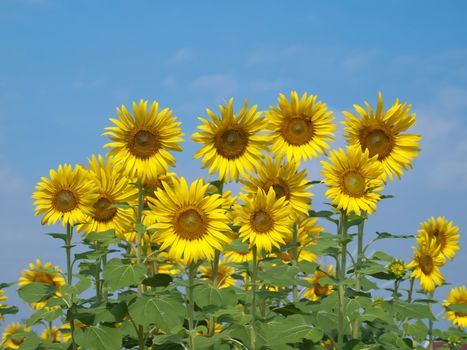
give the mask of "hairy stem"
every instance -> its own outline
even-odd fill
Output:
[[[189,266],[188,294],[187,307],[187,315],[189,328],[190,346],[190,350],[195,350],[195,344],[194,321],[194,292],[193,294],[194,286],[194,280],[196,273],[196,265],[192,262]]]
[[[71,255],[71,251],[72,245],[71,246],[72,239],[72,235],[73,231],[72,226],[68,223],[67,222],[66,231],[66,238],[65,247],[66,251],[67,273],[67,284],[71,286],[72,284],[72,277],[73,273],[72,270]],[[75,343],[74,336],[74,319],[70,319],[70,328],[72,339],[72,348],[73,350],[77,349],[77,344]],[[71,295],[71,299],[73,299],[73,295]],[[70,301],[73,303],[73,300]]]
[[[253,257],[252,264],[251,287],[251,314],[252,318],[251,323],[251,349],[254,350],[256,349],[256,334],[255,330],[256,312],[256,294],[257,262],[257,249],[256,245],[252,248]]]
[[[359,271],[363,258],[363,246],[364,224],[364,220],[358,225],[357,238],[357,257],[356,266],[353,267],[356,272],[355,290],[360,293],[361,289],[361,274]],[[353,323],[352,335],[354,339],[360,339],[360,322],[357,318]]]
[[[338,334],[337,349],[340,350],[344,349],[345,308],[345,291],[344,284],[346,268],[347,246],[347,216],[345,212],[341,211],[340,219],[339,224],[339,234],[341,249],[340,260],[338,263],[338,295],[339,303],[338,326]]]
[[[298,258],[297,239],[298,229],[296,224],[293,225],[292,248],[292,264],[295,266],[297,263]],[[298,288],[297,284],[294,282],[292,286],[293,296],[293,302],[296,303],[299,301],[299,297]]]

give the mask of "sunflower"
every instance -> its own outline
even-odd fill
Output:
[[[209,185],[201,179],[196,180],[189,187],[183,176],[179,180],[174,180],[173,188],[164,182],[163,184],[164,190],[157,189],[155,198],[148,198],[150,210],[146,215],[155,223],[148,227],[157,229],[157,241],[161,244],[160,251],[167,249],[169,258],[175,260],[184,259],[187,264],[206,258],[212,261],[215,249],[222,251],[223,245],[228,243],[230,239],[225,233],[230,231],[225,210],[221,208],[223,201],[219,195],[208,195],[206,192]]]
[[[256,246],[259,252],[264,250],[271,253],[273,246],[280,249],[280,245],[285,243],[285,237],[289,234],[291,222],[291,208],[285,198],[283,197],[277,199],[272,187],[267,193],[259,187],[254,195],[243,195],[242,199],[245,204],[244,206],[236,205],[234,224],[240,227],[239,234],[239,238],[245,241],[249,241],[250,247]]]
[[[421,137],[417,134],[404,133],[415,124],[415,113],[410,113],[411,105],[405,103],[399,103],[398,98],[394,103],[387,111],[384,112],[382,94],[379,93],[376,111],[374,111],[369,104],[365,101],[366,109],[358,105],[354,105],[357,114],[343,111],[347,118],[343,123],[345,132],[344,136],[351,145],[357,145],[364,149],[368,149],[370,157],[377,156],[384,169],[382,176],[385,183],[387,175],[393,181],[394,175],[399,179],[405,170],[413,167],[411,163],[420,151],[419,144]]]
[[[280,155],[286,155],[289,162],[293,159],[298,163],[302,158],[305,162],[308,159],[316,158],[321,154],[325,154],[330,147],[327,143],[334,141],[333,133],[337,128],[336,124],[332,123],[334,119],[332,112],[327,110],[326,104],[317,100],[317,96],[304,93],[299,100],[297,92],[292,91],[290,97],[290,102],[283,93],[278,99],[278,107],[271,106],[270,111],[266,112],[266,117],[270,121],[269,128],[272,131],[270,136],[273,141],[271,152]]]
[[[8,348],[15,349],[19,349],[21,345],[22,345],[24,341],[24,337],[20,337],[17,333],[29,333],[31,329],[22,325],[18,322],[7,325],[3,334],[2,340],[2,344]]]
[[[62,340],[64,344],[65,343],[72,339],[70,323],[65,323],[61,325],[60,330],[62,336]],[[77,321],[75,321],[74,324],[74,328],[76,329],[80,329],[88,327],[87,325]]]
[[[211,121],[201,118],[198,119],[204,124],[198,127],[200,131],[192,135],[193,140],[204,145],[200,150],[195,153],[194,159],[202,158],[203,168],[209,167],[209,175],[219,171],[220,180],[227,182],[234,180],[238,180],[239,176],[246,176],[258,167],[261,159],[261,150],[267,150],[267,138],[263,135],[258,135],[258,132],[265,130],[265,120],[261,117],[261,112],[256,112],[257,106],[249,108],[246,100],[242,109],[235,115],[233,109],[233,99],[230,99],[226,106],[219,106],[221,114],[220,119],[213,111],[206,109]]]
[[[209,336],[210,322],[208,319],[206,322],[206,331],[199,330],[196,332],[196,336]],[[223,328],[222,325],[222,324],[216,322],[214,328],[214,334],[217,334],[221,332]]]
[[[49,174],[50,178],[42,177],[40,182],[35,186],[37,191],[33,193],[32,198],[36,199],[34,203],[36,206],[34,215],[45,214],[42,218],[41,223],[50,225],[55,223],[61,219],[64,226],[68,224],[73,225],[76,223],[83,222],[86,216],[89,212],[96,197],[95,184],[90,178],[88,171],[78,164],[73,171],[71,164],[59,165],[57,172],[51,169]]]
[[[257,178],[253,178],[240,181],[246,186],[242,189],[251,194],[256,193],[258,188],[262,188],[266,192],[271,188],[275,190],[276,198],[285,197],[288,201],[293,211],[297,216],[305,214],[306,215],[311,208],[310,207],[312,193],[307,191],[311,187],[310,182],[306,180],[307,174],[306,170],[298,170],[298,163],[294,161],[285,162],[282,156],[275,157],[267,156],[262,163],[258,171]]]
[[[253,257],[253,253],[252,253],[251,249],[246,252],[236,251],[227,251],[224,253],[224,257],[226,261],[238,263],[242,263],[252,261]]]
[[[38,283],[44,283],[56,287],[55,296],[62,296],[60,289],[61,286],[65,285],[65,280],[62,276],[62,272],[58,266],[54,266],[50,261],[44,264],[38,259],[36,261],[36,266],[32,263],[29,264],[29,270],[23,270],[22,275],[19,279],[18,285],[21,287],[35,282]],[[46,307],[47,303],[47,300],[43,300],[31,304],[32,307],[37,310]]]
[[[322,182],[328,185],[329,189],[325,193],[326,195],[338,209],[342,209],[348,212],[354,212],[358,215],[365,211],[371,214],[376,210],[376,204],[380,198],[380,194],[375,191],[382,190],[382,184],[381,175],[383,171],[381,164],[377,161],[376,157],[371,158],[367,149],[363,152],[360,147],[349,146],[346,153],[342,148],[331,152],[329,160],[331,162],[321,161],[323,168],[320,173],[325,177]]]
[[[297,261],[306,261],[315,262],[317,258],[315,254],[305,249],[307,246],[316,244],[315,238],[325,229],[317,224],[318,220],[317,218],[308,217],[297,224],[297,241],[298,247],[296,253],[297,257]],[[276,255],[285,263],[290,263],[292,260],[295,253],[291,248],[286,251],[278,252]],[[292,243],[293,237],[293,233],[291,230],[285,238],[285,243],[288,244]]]
[[[415,252],[412,260],[407,266],[408,269],[413,269],[411,277],[419,279],[422,289],[426,292],[433,292],[435,288],[435,285],[441,285],[444,279],[440,272],[439,267],[444,265],[445,259],[440,253],[440,247],[435,240],[427,240],[423,245],[417,248],[413,247]]]
[[[218,266],[217,280],[217,284],[218,288],[226,288],[235,285],[235,279],[231,276],[234,272],[236,270],[232,267],[221,262]],[[203,279],[207,279],[212,280],[213,276],[212,266],[201,266],[200,269]]]
[[[403,260],[399,259],[394,259],[388,266],[388,271],[393,274],[396,279],[403,279],[407,271],[405,262]]]
[[[60,331],[57,327],[53,327],[50,329],[48,328],[44,329],[42,333],[41,334],[40,339],[45,340],[49,340],[53,342],[54,343],[61,343],[62,339],[62,336]]]
[[[112,207],[113,204],[120,203],[124,203],[134,204],[137,200],[137,189],[133,186],[131,186],[128,178],[122,174],[121,165],[116,163],[113,158],[104,159],[101,155],[97,156],[93,155],[89,162],[90,173],[96,184],[96,198],[86,219],[84,224],[78,226],[78,231],[82,231],[86,234],[93,232],[101,232],[114,229],[118,236],[133,229],[134,223],[134,213],[132,209],[118,208]]]
[[[179,127],[182,123],[176,121],[176,117],[172,117],[172,110],[166,108],[160,111],[158,102],[154,100],[148,112],[147,107],[148,101],[140,100],[139,104],[133,102],[133,117],[123,104],[121,109],[117,109],[118,118],[109,118],[116,125],[105,128],[104,135],[108,135],[112,142],[106,144],[104,148],[111,148],[108,155],[115,155],[116,162],[122,163],[125,173],[131,178],[137,178],[143,182],[149,178],[154,178],[159,174],[165,174],[169,166],[175,166],[175,157],[167,151],[181,151],[182,147],[178,143],[184,140],[180,137],[184,135]]]
[[[443,306],[447,307],[451,305],[467,305],[467,290],[465,286],[462,286],[457,288],[452,288],[448,296],[447,300],[444,301]],[[464,328],[467,328],[467,313],[452,311],[447,311],[444,317],[452,322],[456,326]]]
[[[307,281],[313,284],[313,287],[307,289],[303,296],[313,301],[317,301],[320,297],[331,294],[333,291],[333,286],[328,284],[321,284],[320,281],[324,278],[331,276],[334,276],[333,267],[331,264],[326,269],[322,267],[314,273],[313,277],[306,278]]]
[[[1,303],[1,301],[7,300],[9,298],[5,295],[3,294],[6,292],[2,289],[0,289],[0,309],[6,307],[6,305]],[[0,314],[0,321],[4,320],[4,318],[2,314]]]
[[[427,221],[421,223],[422,228],[418,231],[419,235],[417,238],[418,244],[423,245],[428,239],[434,239],[436,243],[440,245],[440,253],[443,258],[448,257],[451,261],[456,254],[456,250],[460,250],[459,245],[459,241],[460,235],[458,234],[459,228],[453,225],[452,221],[448,221],[443,217],[430,217]]]

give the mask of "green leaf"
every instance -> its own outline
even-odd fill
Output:
[[[114,228],[109,230],[100,232],[93,232],[89,233],[86,237],[86,240],[89,241],[93,242],[93,241],[101,243],[105,245],[115,244],[119,242],[120,240],[116,237]]]
[[[18,340],[23,340],[19,348],[21,350],[35,350],[37,349],[41,342],[40,338],[33,332],[19,332],[12,336],[13,339]]]
[[[425,340],[428,333],[428,329],[424,322],[418,319],[415,323],[411,324],[407,323],[403,324],[403,327],[407,335],[414,337],[416,341],[421,342]]]
[[[117,322],[121,322],[127,314],[127,306],[125,302],[118,303],[108,303],[89,309],[89,311],[95,313],[95,322],[107,322],[112,323]]]
[[[62,310],[60,309],[49,309],[45,308],[39,310],[30,316],[26,323],[27,326],[31,326],[35,324],[41,320],[44,320],[50,322],[56,319],[62,315]]]
[[[55,239],[59,239],[64,241],[65,243],[66,241],[66,236],[68,236],[64,233],[46,233],[46,235],[48,235],[54,238]]]
[[[145,279],[141,282],[145,285],[153,287],[167,287],[173,280],[173,279],[169,274],[165,274],[159,273]]]
[[[104,267],[103,276],[104,280],[109,284],[110,288],[114,290],[139,284],[143,281],[146,276],[146,267],[142,264],[138,264],[134,265],[126,263],[124,263],[119,259],[115,258],[110,260],[108,264]]]
[[[302,341],[302,339],[309,339],[317,343],[323,336],[323,330],[320,328],[310,326],[302,315],[293,315],[288,317],[278,317],[273,320],[265,327],[266,339],[268,345],[274,345],[290,343],[296,343]]]
[[[249,249],[248,243],[244,242],[241,241],[241,240],[235,239],[237,240],[233,240],[225,249],[227,251],[233,251],[243,253],[248,253]]]
[[[467,314],[467,305],[465,304],[452,304],[448,306],[446,306],[446,310],[449,311],[459,312],[460,313]]]
[[[222,297],[220,289],[216,288],[206,285],[200,285],[194,288],[194,298],[195,302],[199,307],[203,308],[210,305],[221,307],[222,305]]]
[[[391,238],[398,239],[414,238],[416,236],[414,235],[394,235],[390,233],[386,232],[376,232],[377,236],[376,240],[383,239]]]
[[[52,297],[55,293],[56,287],[45,283],[33,282],[18,289],[18,294],[24,301],[28,303],[32,303],[36,302]]]
[[[85,349],[102,350],[120,350],[122,346],[122,336],[119,330],[117,329],[104,326],[91,326],[89,327],[76,329],[74,333],[74,338],[76,342],[80,346]]]
[[[186,313],[184,304],[182,300],[179,296],[162,294],[164,295],[157,295],[153,297],[145,296],[138,297],[134,303],[129,306],[129,314],[137,324],[145,326],[153,324],[166,332],[170,332],[173,329],[182,325]]]
[[[425,304],[411,304],[398,300],[394,300],[393,305],[395,311],[399,313],[399,314],[402,319],[406,318],[411,319],[430,319],[434,321],[436,320],[431,311],[429,305]]]

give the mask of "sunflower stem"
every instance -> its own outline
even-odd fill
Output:
[[[144,205],[143,192],[143,187],[141,182],[137,181],[136,185],[138,190],[138,204],[136,220],[137,241],[136,248],[136,255],[138,265],[142,262],[142,246],[141,248],[142,242],[143,233],[140,228],[142,221],[142,214]],[[139,346],[140,350],[145,350],[145,343],[144,339],[145,339],[143,326],[139,326],[138,331],[138,338]],[[144,288],[142,284],[138,284],[138,294],[142,295],[144,291]]]
[[[196,273],[196,266],[194,262],[189,264],[188,287],[188,297],[187,304],[188,302],[187,313],[189,330],[190,344],[190,350],[195,350],[195,344],[194,321],[194,280]]]
[[[412,298],[414,286],[414,280],[415,282],[414,278],[410,278],[410,284],[408,293],[408,297],[407,302],[410,304],[412,302]]]
[[[212,266],[212,284],[214,288],[218,288],[218,272],[220,256],[220,251],[216,249]],[[216,320],[214,316],[210,317],[209,329],[209,333],[208,331],[209,336],[213,336],[215,332],[215,324]],[[220,195],[222,195],[223,191],[224,182],[221,180],[219,180],[218,193]],[[214,350],[214,345],[212,345],[209,349]]]
[[[338,279],[338,295],[339,303],[338,326],[338,334],[337,349],[342,350],[344,347],[344,343],[345,301],[345,291],[344,284],[346,268],[347,242],[347,217],[346,212],[342,210],[340,215],[339,228],[339,239],[341,247],[341,251],[340,260],[337,264],[338,272],[337,271]]]
[[[363,246],[364,226],[365,220],[364,220],[358,224],[357,237],[357,259],[356,264],[354,267],[354,271],[356,271],[356,275],[355,288],[357,292],[361,292],[361,274],[359,271],[363,258]],[[360,319],[355,319],[352,330],[352,335],[354,339],[360,339]],[[365,213],[362,215],[365,216]]]
[[[254,350],[256,349],[256,334],[255,330],[256,312],[256,289],[257,267],[257,249],[256,244],[252,250],[253,255],[252,264],[251,287],[251,314],[252,318],[251,323],[251,349]]]
[[[99,258],[96,260],[95,269],[95,281],[96,295],[96,299],[97,303],[100,303],[101,301],[101,289],[100,282],[101,262],[101,258]],[[99,250],[99,242],[95,241],[97,242],[94,242],[96,251]]]
[[[106,302],[108,301],[108,288],[107,284],[103,279],[102,282],[102,286],[101,284],[103,300]],[[107,264],[107,253],[102,256],[102,270],[104,269]]]
[[[72,236],[72,226],[68,223],[67,222],[66,231],[66,239],[65,246],[66,250],[67,272],[67,283],[70,287],[72,284],[72,271],[71,252],[72,244],[71,246]],[[72,339],[72,348],[73,350],[77,349],[77,344],[75,343],[74,336],[74,320],[73,317],[70,321],[70,328]],[[73,302],[73,295],[71,295],[71,302]]]
[[[429,350],[433,350],[434,349],[433,338],[433,320],[430,318],[428,322],[428,335],[429,339],[427,340],[429,341],[428,348]],[[428,296],[430,300],[433,300],[434,295],[434,291],[433,291],[429,293]],[[432,310],[432,302],[430,302],[429,305],[430,309],[430,313]]]
[[[297,265],[298,256],[298,252],[297,245],[298,245],[297,240],[298,230],[297,225],[298,224],[294,223],[292,233],[293,231],[292,240],[292,265],[295,266]],[[298,288],[297,284],[294,282],[292,286],[293,294],[293,302],[296,303],[299,301],[299,297]]]

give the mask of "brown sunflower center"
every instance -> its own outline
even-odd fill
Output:
[[[75,209],[78,204],[78,202],[73,192],[69,190],[60,190],[56,195],[54,199],[54,207],[58,210],[62,212],[68,212],[74,209]]]
[[[101,197],[95,202],[93,206],[94,208],[94,213],[93,215],[94,219],[100,222],[108,222],[112,220],[115,216],[117,213],[117,208],[115,208],[111,207],[112,203],[112,201],[105,197]]]
[[[197,208],[191,208],[185,208],[181,210],[176,214],[175,221],[175,225],[176,233],[181,237],[187,240],[195,240],[201,238],[205,234],[206,226],[206,218],[204,214]]]
[[[55,285],[55,283],[51,274],[44,272],[35,272],[35,274],[33,278],[33,281],[36,282],[43,283],[51,285]]]
[[[359,197],[363,195],[365,191],[366,187],[366,183],[365,179],[359,172],[355,171],[349,171],[344,175],[343,180],[343,184],[345,191],[346,192],[351,195],[355,197]]]
[[[219,154],[220,154],[226,158],[233,159],[238,157],[242,155],[245,151],[249,142],[248,133],[244,130],[240,128],[236,127],[235,128],[231,128],[218,133],[215,136],[214,144]]]
[[[289,187],[285,181],[279,178],[275,178],[277,179],[273,179],[266,182],[263,187],[265,191],[270,191],[268,190],[272,187],[273,188],[276,195],[276,199],[278,199],[282,197],[284,197],[287,199],[291,198],[290,197],[290,191]]]
[[[425,275],[429,275],[433,272],[434,268],[433,259],[430,255],[423,255],[420,259],[419,261],[420,267],[422,271]]]
[[[10,341],[15,345],[18,346],[22,345],[22,344],[24,341],[24,337],[22,338],[10,337]]]
[[[378,159],[383,159],[391,153],[393,147],[393,143],[389,133],[382,129],[374,129],[369,131],[364,132],[361,138],[361,143],[364,149],[368,149],[370,157],[378,155]]]
[[[131,133],[128,139],[128,147],[131,153],[137,157],[145,159],[150,157],[156,153],[159,149],[161,145],[160,144],[159,136],[156,134],[148,130],[138,130],[138,131]]]
[[[314,286],[314,291],[316,295],[316,296],[320,297],[329,294],[329,285],[322,285],[318,283],[315,283]]]
[[[272,229],[274,222],[271,217],[270,214],[264,211],[257,211],[253,216],[251,222],[251,224],[254,230],[258,232],[263,233],[268,231]]]
[[[285,120],[282,126],[281,132],[283,137],[289,144],[298,146],[303,145],[307,143],[312,139],[314,135],[314,131],[313,127],[312,122],[304,117],[300,116],[296,116]]]

